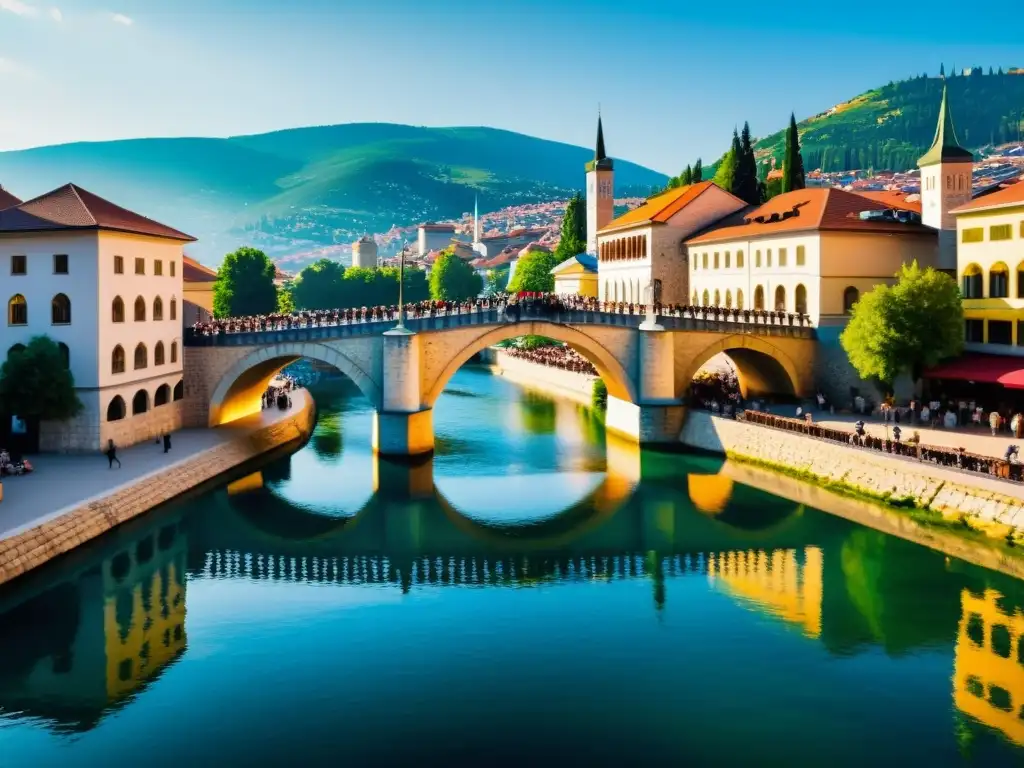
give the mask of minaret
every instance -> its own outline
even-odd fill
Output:
[[[611,222],[614,216],[613,162],[606,154],[601,117],[599,111],[597,130],[597,136],[594,159],[586,164],[587,185],[586,190],[587,214],[587,252],[593,254],[597,253],[597,232]]]
[[[478,196],[475,196],[474,205],[473,232],[473,241],[474,245],[480,242],[480,228],[478,208]]]
[[[956,248],[956,222],[950,211],[972,199],[973,154],[959,145],[948,104],[947,86],[944,82],[935,136],[931,147],[918,161],[921,177],[922,224],[938,230],[939,246],[938,269],[945,271],[955,271],[957,267]]]

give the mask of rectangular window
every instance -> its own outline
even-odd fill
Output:
[[[1012,239],[1012,226],[1009,224],[1003,224],[1001,225],[992,225],[990,228],[990,241],[1003,241]]]
[[[762,263],[761,260],[761,251],[757,250],[755,253],[755,267],[760,268]]]
[[[708,266],[708,253],[706,252],[702,254],[702,268],[707,270]]]
[[[68,254],[54,254],[53,259],[53,268],[54,274],[68,274]]]
[[[772,263],[772,253],[771,249],[766,249],[766,267],[771,269]]]
[[[1020,236],[1023,240],[1024,238],[1024,220],[1022,220],[1020,224]]]
[[[796,266],[805,266],[806,259],[805,256],[805,246],[801,245],[796,247]]]
[[[23,255],[13,255],[11,258],[11,275],[27,275],[27,256]]]
[[[154,276],[162,276],[163,272],[163,264],[161,260],[154,260]]]
[[[176,261],[172,259],[169,263],[170,269],[170,276],[175,278],[176,274]]]
[[[736,258],[736,265],[739,269],[744,267],[744,253],[742,250],[738,250]]]
[[[718,252],[714,252],[713,259],[713,266],[714,270],[719,268],[719,254]]]
[[[988,323],[988,344],[1012,345],[1012,323],[1009,321],[1000,321],[990,320]]]
[[[973,243],[982,242],[984,238],[984,229],[981,227],[976,227],[974,228],[967,228],[962,231],[962,243]]]
[[[1017,335],[1017,346],[1024,346],[1024,321],[1017,321],[1016,325]]]
[[[779,267],[787,267],[787,248],[779,248],[778,261]]]
[[[984,321],[980,319],[965,319],[965,342],[979,343],[984,341]]]
[[[724,258],[724,266],[726,269],[730,269],[731,255],[730,251],[725,251]]]
[[[696,272],[698,268],[699,256],[698,254],[694,254],[693,257],[693,270]]]
[[[124,260],[122,256],[114,256],[114,274],[124,274]]]
[[[143,258],[135,257],[135,275],[145,275],[145,262]]]

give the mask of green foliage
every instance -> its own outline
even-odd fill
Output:
[[[330,309],[338,307],[343,291],[345,267],[335,261],[325,258],[317,261],[302,270],[294,282],[291,291],[295,306],[303,310]]]
[[[591,403],[594,409],[602,411],[607,408],[607,401],[608,395],[607,388],[603,380],[599,378],[593,381]]]
[[[434,264],[429,281],[430,295],[432,299],[442,301],[461,301],[478,296],[483,288],[482,279],[469,263],[458,256],[450,248],[441,252]]]
[[[863,295],[854,306],[851,321],[840,337],[841,343],[855,369],[865,379],[875,378],[889,386],[902,372],[909,372],[916,381],[925,368],[937,364],[940,360],[960,354],[963,348],[964,332],[962,305],[958,287],[952,278],[931,268],[922,271],[916,263],[901,268],[896,286],[881,285]]]
[[[785,153],[783,168],[782,188],[784,193],[805,188],[806,184],[803,162],[801,153],[798,127],[793,113],[791,113],[791,120],[786,134]]]
[[[543,251],[530,251],[525,255],[519,258],[516,267],[514,276],[509,285],[508,290],[513,293],[525,292],[551,292],[554,288],[554,277],[550,272],[557,264],[556,258],[553,254]]]
[[[750,205],[758,205],[761,201],[761,191],[757,174],[757,166],[753,148],[749,124],[745,121],[739,144],[739,154],[735,172],[733,193]]]
[[[558,263],[586,251],[587,226],[585,201],[578,192],[568,201],[562,221],[560,239],[554,255]]]
[[[63,355],[57,343],[46,335],[33,336],[23,350],[11,353],[0,369],[0,411],[26,419],[51,420],[67,420],[77,415],[83,407],[75,392],[73,375],[65,364]]]
[[[510,269],[507,265],[496,269],[489,270],[486,277],[484,285],[484,293],[486,296],[493,297],[506,292],[510,273]]]
[[[554,340],[540,335],[527,335],[520,338],[517,346],[526,350],[531,350],[543,347],[556,346],[560,344]]]
[[[290,314],[296,312],[296,306],[293,297],[292,291],[290,286],[283,286],[278,289],[277,298],[277,312],[284,314]]]
[[[765,202],[782,193],[782,179],[778,178],[765,181],[762,188],[762,196]]]
[[[214,287],[213,305],[215,318],[273,313],[277,307],[277,290],[274,284],[275,267],[263,251],[249,247],[243,247],[226,255],[220,267]]]
[[[734,130],[733,143],[729,150],[721,160],[713,178],[714,183],[723,189],[731,192],[734,188],[735,184],[737,167],[739,162],[740,147],[738,137]]]
[[[700,158],[698,158],[693,168],[692,177],[692,183],[700,183],[703,179],[703,173],[702,162]]]

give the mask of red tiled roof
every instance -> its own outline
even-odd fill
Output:
[[[880,220],[863,220],[859,218],[860,212],[871,210],[890,210],[894,206],[869,199],[860,194],[833,188],[808,188],[778,195],[757,208],[749,208],[732,217],[728,217],[704,232],[688,240],[687,244],[693,244],[753,238],[791,232],[814,230],[935,234],[935,230],[919,224]],[[769,221],[773,214],[777,216],[777,220]],[[755,220],[764,217],[763,223]]]
[[[971,211],[979,211],[989,209],[1024,205],[1024,181],[1019,181],[1001,189],[979,197],[952,210],[954,214]]]
[[[856,194],[871,200],[885,204],[893,208],[915,212],[919,214],[922,213],[922,204],[919,195],[914,195],[918,198],[915,200],[908,200],[909,194],[896,190],[878,190],[876,191],[858,191]]]
[[[649,200],[642,205],[624,214],[611,222],[599,231],[603,232],[618,229],[622,227],[650,223],[664,223],[705,192],[715,186],[712,180],[695,184],[678,187],[670,190]]]
[[[22,202],[21,199],[0,187],[0,210],[18,205]]]
[[[0,233],[76,230],[110,230],[190,242],[196,241],[191,236],[118,206],[73,184],[67,184],[46,194],[0,211]]]
[[[217,277],[217,272],[201,264],[185,254],[183,258],[183,264],[182,277],[184,282],[189,283],[207,283],[216,281]]]

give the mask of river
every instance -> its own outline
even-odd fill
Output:
[[[155,766],[440,764],[723,765],[1014,764],[1024,756],[1024,590],[1018,581],[727,479],[711,458],[641,452],[605,438],[602,426],[576,405],[533,394],[479,369],[465,368],[456,375],[435,408],[436,456],[420,466],[376,462],[369,449],[373,415],[367,402],[341,385],[316,393],[321,413],[315,434],[303,449],[125,526],[0,592],[0,766],[101,766],[116,760]]]

